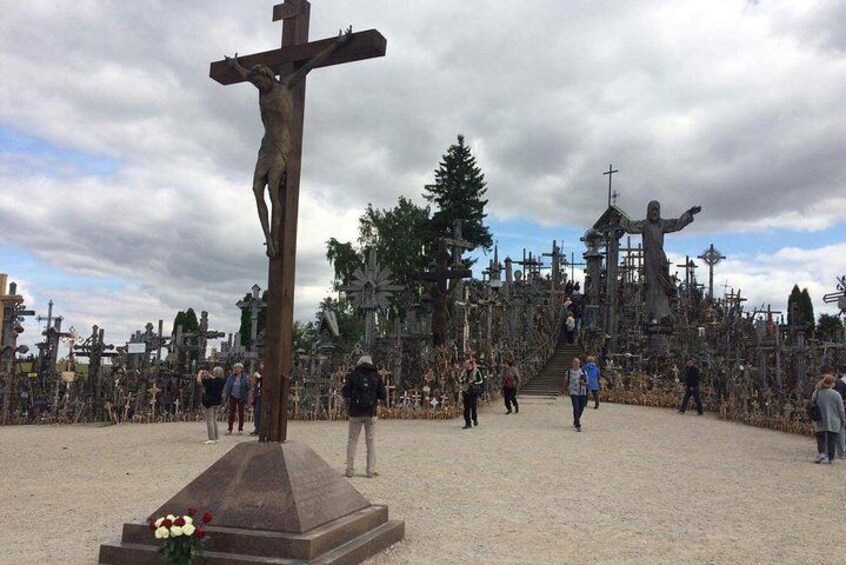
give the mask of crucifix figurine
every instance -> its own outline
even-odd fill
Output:
[[[265,130],[254,175],[254,190],[259,208],[269,257],[264,362],[266,375],[264,380],[261,425],[258,436],[261,441],[285,442],[287,435],[288,387],[291,369],[297,223],[299,196],[306,75],[314,68],[385,56],[386,40],[378,31],[348,32],[332,38],[309,43],[310,3],[306,0],[287,0],[273,8],[273,21],[283,21],[281,48],[241,57],[213,62],[210,67],[210,77],[220,83],[226,85],[249,81],[258,87],[261,115]],[[270,194],[272,207],[269,220],[263,196],[265,187]]]
[[[350,39],[353,30],[350,26],[345,32],[341,32],[333,43],[292,73],[279,80],[271,68],[263,64],[256,64],[248,70],[239,63],[237,52],[233,58],[224,57],[228,64],[243,80],[252,83],[259,90],[259,103],[261,119],[265,129],[258,155],[253,178],[253,192],[256,199],[260,221],[266,240],[268,257],[275,257],[279,251],[275,248],[275,236],[279,231],[282,219],[282,205],[279,192],[275,188],[281,186],[291,154],[291,122],[295,119],[294,108],[294,90],[312,69],[323,62]],[[270,218],[264,196],[267,186],[272,206]]]

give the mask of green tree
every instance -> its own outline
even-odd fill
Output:
[[[326,258],[334,268],[334,273],[333,288],[337,288],[349,280],[356,269],[362,265],[362,257],[359,251],[355,248],[351,242],[342,243],[333,237],[326,242],[327,246]]]
[[[794,320],[794,313],[799,317],[799,308],[798,304],[801,299],[801,291],[797,283],[793,288],[788,298],[787,309],[787,316],[788,324],[793,324],[798,320]]]
[[[798,285],[795,284],[788,299],[788,323],[792,325],[795,324],[802,324],[806,326],[806,331],[811,338],[814,334],[815,324],[814,308],[807,288],[800,290]]]
[[[820,314],[817,325],[816,334],[821,340],[834,341],[840,341],[844,327],[840,317],[828,314]]]
[[[176,335],[177,327],[181,325],[183,333],[195,332],[199,330],[199,322],[195,312],[190,306],[186,311],[179,311],[175,317],[173,326],[172,335]],[[188,358],[195,361],[199,359],[199,352],[194,350]]]
[[[461,220],[463,237],[478,247],[489,250],[494,242],[488,227],[483,223],[486,216],[484,209],[488,201],[483,199],[487,191],[484,175],[461,134],[457,136],[458,143],[450,146],[435,172],[435,184],[425,186],[423,196],[438,207],[432,218],[432,230],[434,234],[442,234],[452,230],[456,220]]]
[[[172,335],[175,335],[178,326],[182,326],[183,333],[197,331],[199,328],[199,323],[195,312],[193,308],[189,308],[185,311],[179,311],[175,317],[172,331]]]
[[[391,270],[394,283],[410,286],[415,284],[415,272],[424,270],[429,262],[424,250],[428,247],[433,238],[429,207],[416,206],[410,199],[400,196],[397,205],[391,209],[376,209],[370,203],[359,221],[359,241],[362,251],[375,246],[379,263]]]
[[[806,324],[809,334],[813,337],[815,326],[815,315],[812,301],[807,288],[803,289],[800,297],[799,306],[801,314],[801,321]]]
[[[292,332],[292,346],[294,351],[301,351],[310,352],[314,350],[318,336],[316,326],[314,321],[306,323],[298,321],[294,321]]]

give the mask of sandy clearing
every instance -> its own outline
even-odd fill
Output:
[[[598,411],[587,409],[582,434],[571,429],[569,400],[523,399],[520,414],[506,416],[499,404],[481,410],[479,428],[464,431],[459,421],[379,421],[377,432],[380,478],[353,477],[353,484],[374,502],[389,504],[392,516],[406,520],[407,540],[371,561],[376,564],[423,563],[846,563],[843,503],[846,498],[846,464],[813,465],[813,439],[667,410],[606,404]],[[117,539],[122,522],[143,518],[238,441],[254,441],[248,436],[224,437],[217,446],[203,446],[205,424],[178,424],[0,428],[0,488],[4,494],[0,514],[0,564],[95,564],[99,542]],[[290,422],[290,437],[309,445],[342,472],[346,439],[345,422]],[[363,437],[358,470],[363,471]]]

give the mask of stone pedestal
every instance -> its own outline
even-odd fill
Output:
[[[377,554],[404,537],[404,522],[388,520],[388,507],[371,504],[310,448],[300,443],[240,443],[153,513],[154,517],[170,514],[184,514],[189,506],[211,511],[215,518],[208,528],[208,541],[198,565],[235,565],[309,563],[359,563]],[[165,560],[156,552],[160,544],[144,522],[124,524],[121,542],[101,545],[99,559],[101,565],[165,564]]]

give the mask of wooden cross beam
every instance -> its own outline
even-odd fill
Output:
[[[335,37],[307,43],[300,43],[268,51],[245,56],[239,56],[239,62],[248,69],[257,64],[262,64],[275,69],[288,65],[301,66],[331,45]],[[353,33],[345,47],[314,67],[319,68],[384,56],[386,52],[386,39],[375,29]],[[237,84],[245,81],[224,59],[211,63],[209,77],[223,85]]]
[[[281,213],[277,230],[270,233],[273,249],[269,248],[268,291],[265,343],[265,380],[263,394],[260,441],[284,442],[287,438],[287,412],[289,379],[292,366],[292,337],[295,277],[296,246],[306,78],[302,78],[291,86],[290,99],[275,109],[280,112],[290,105],[284,124],[290,144],[283,177],[278,186],[268,186],[272,199],[278,200]],[[326,49],[336,38],[309,43],[310,3],[306,0],[287,0],[274,8],[273,19],[283,21],[281,48],[239,58],[240,64],[249,68],[257,64],[265,64],[281,77],[292,75],[295,71],[308,69],[307,62],[311,62],[314,67],[321,67],[382,56],[387,48],[385,38],[375,30],[351,34],[340,48],[321,61],[315,61],[314,57],[320,53],[327,53]],[[243,82],[242,75],[224,60],[213,62],[210,67],[210,77],[223,85]]]

